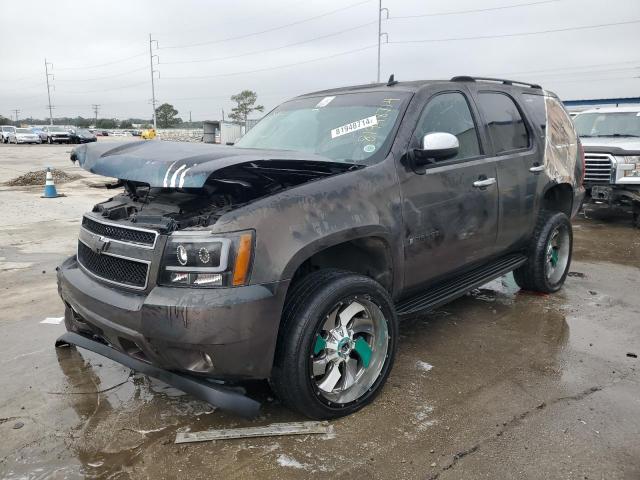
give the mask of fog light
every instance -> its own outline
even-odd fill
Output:
[[[202,355],[204,363],[206,364],[208,368],[213,368],[213,361],[211,357],[208,353],[202,352]]]
[[[193,280],[193,285],[222,285],[222,274],[216,274],[200,273],[193,276],[197,277]]]

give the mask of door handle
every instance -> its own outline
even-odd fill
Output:
[[[530,173],[531,172],[536,173],[543,171],[544,171],[545,167],[544,165],[535,165],[529,168]]]
[[[488,178],[479,180],[473,182],[473,186],[477,188],[483,188],[487,187],[496,183],[496,179],[494,178]]]

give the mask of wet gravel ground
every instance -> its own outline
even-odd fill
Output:
[[[46,164],[83,177],[59,188],[68,197],[42,200],[40,187],[0,187],[0,202],[6,222],[0,230],[0,437],[0,478],[286,478],[553,479],[640,479],[640,362],[633,354],[640,354],[640,231],[632,229],[630,217],[597,212],[576,220],[574,261],[565,288],[556,295],[536,295],[519,291],[508,275],[431,314],[415,316],[402,324],[399,354],[388,384],[375,402],[357,414],[334,422],[332,435],[248,439],[181,445],[173,444],[176,432],[304,420],[273,401],[265,385],[254,386],[266,402],[262,417],[250,421],[229,415],[97,355],[78,349],[55,350],[52,343],[64,330],[63,325],[39,323],[46,318],[63,316],[55,284],[55,266],[74,250],[81,213],[111,193],[93,186],[105,180],[90,176],[68,163],[68,146],[0,146],[0,183]]]

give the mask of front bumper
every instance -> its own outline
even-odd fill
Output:
[[[65,323],[69,331],[100,339],[119,351],[139,360],[165,369],[229,380],[269,378],[271,372],[282,308],[288,282],[231,288],[197,289],[155,286],[149,293],[134,293],[109,286],[89,276],[80,268],[74,255],[67,259],[58,269],[58,287],[60,295],[66,306]]]

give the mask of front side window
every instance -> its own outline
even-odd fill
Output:
[[[479,104],[484,116],[497,154],[502,154],[517,150],[525,149],[529,147],[529,136],[521,114],[513,100],[505,94],[496,92],[480,92],[478,96]]]
[[[336,161],[370,164],[383,159],[390,147],[392,132],[411,95],[406,92],[376,92],[352,93],[294,99],[279,106],[262,119],[234,145],[243,148],[290,150],[320,155]]]
[[[586,113],[577,115],[574,119],[574,123],[579,136],[584,137],[640,137],[640,112],[624,112],[612,113]]]
[[[423,111],[416,130],[416,137],[421,141],[425,134],[438,132],[449,133],[457,137],[460,147],[457,155],[453,159],[463,159],[475,157],[481,155],[476,126],[466,99],[461,93],[457,92],[439,94],[431,99]]]

